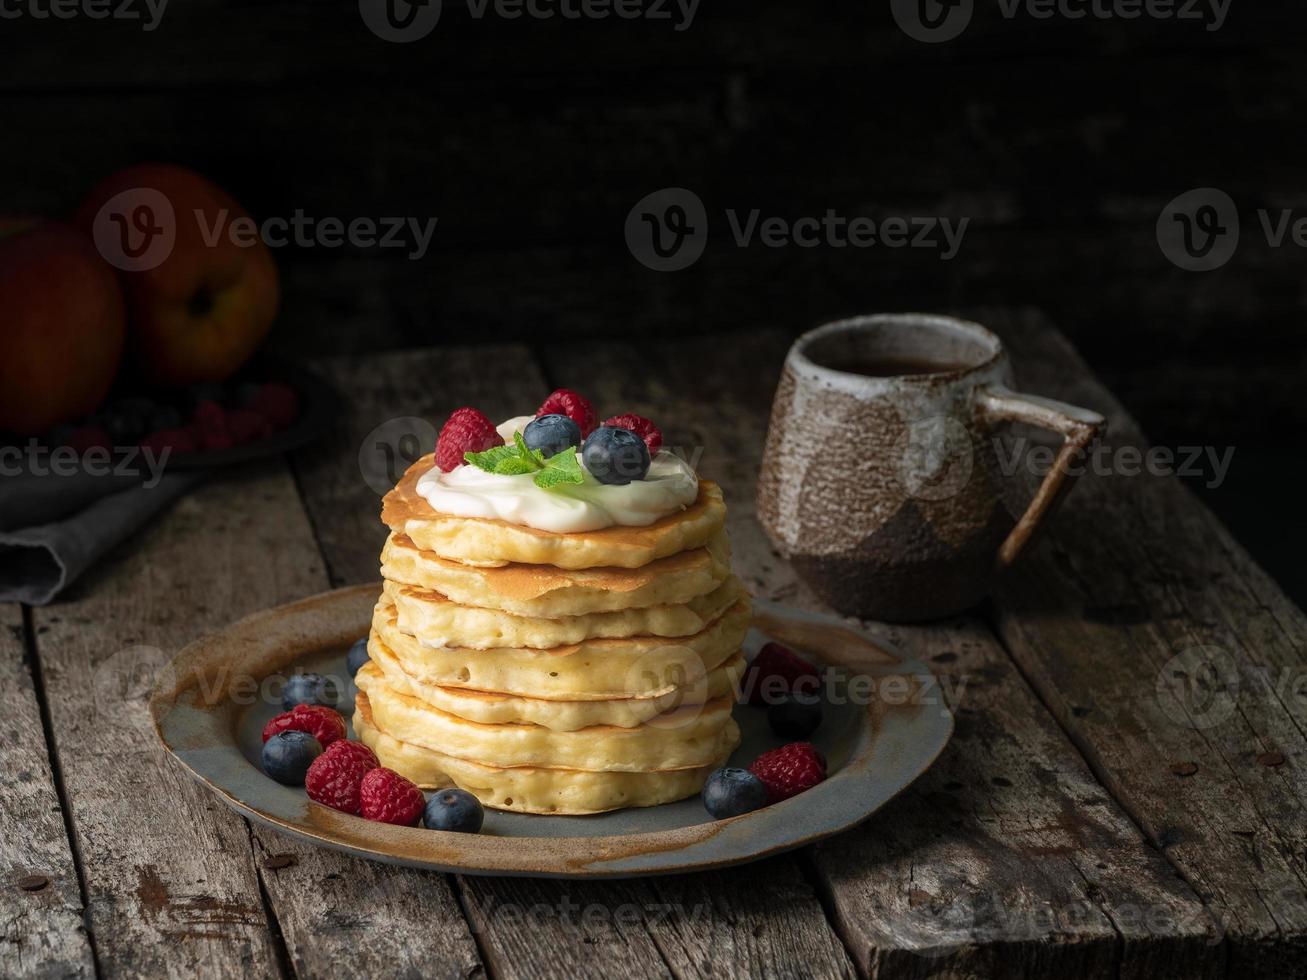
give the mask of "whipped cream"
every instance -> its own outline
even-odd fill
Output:
[[[532,474],[505,475],[489,473],[467,463],[446,474],[436,466],[418,479],[417,491],[437,512],[471,518],[496,519],[549,532],[564,533],[591,531],[613,526],[646,526],[693,503],[698,495],[698,476],[688,463],[666,450],[655,454],[645,479],[622,485],[606,485],[585,471],[583,483],[562,485],[546,490],[535,485]],[[533,419],[533,415],[511,418],[496,428],[507,443]]]

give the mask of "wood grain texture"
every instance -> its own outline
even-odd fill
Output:
[[[261,828],[251,829],[165,757],[150,726],[146,702],[153,679],[181,645],[248,613],[323,590],[327,585],[322,562],[285,464],[273,463],[215,480],[187,498],[78,587],[68,601],[34,612],[52,719],[88,883],[90,918],[103,972],[111,976],[277,975],[283,951],[297,975],[328,976],[348,961],[361,976],[420,970],[460,975],[475,973],[480,965],[454,896],[442,881],[401,877],[389,868],[296,843]],[[277,922],[270,923],[261,885]]]
[[[518,879],[460,878],[464,904],[492,974],[505,977],[716,976],[849,976],[852,966],[794,859],[783,858],[743,872],[612,883],[531,881]],[[377,576],[377,558],[385,532],[378,521],[379,499],[357,469],[358,452],[373,453],[376,443],[364,438],[389,418],[422,415],[439,425],[452,409],[470,403],[495,420],[532,412],[551,389],[524,347],[437,350],[384,355],[363,360],[333,360],[319,365],[346,394],[350,405],[331,447],[299,454],[296,463],[304,496],[336,582],[366,581]],[[590,361],[593,371],[605,371],[607,360]]]
[[[0,605],[0,702],[5,706],[5,733],[0,739],[0,850],[0,975],[11,977],[94,977],[93,955],[82,918],[83,909],[79,881],[50,762],[33,680],[27,661],[22,611],[17,605]]]
[[[1210,906],[1225,931],[1232,972],[1289,976],[1299,972],[1307,943],[1305,768],[1307,708],[1301,693],[1307,653],[1307,617],[1285,597],[1216,520],[1174,478],[1140,473],[1133,456],[1112,455],[1105,474],[1084,479],[1041,547],[996,597],[996,623],[1009,650],[1103,782]],[[1026,389],[1094,407],[1110,418],[1109,450],[1147,445],[1136,424],[1041,316],[1032,313],[1003,319],[998,325],[1018,352],[1021,380]]]
[[[819,886],[860,972],[880,976],[1158,976],[1214,976],[1221,966],[1220,933],[1192,890],[1147,843],[1078,757],[983,622],[971,616],[938,626],[894,629],[890,636],[950,681],[957,712],[957,735],[939,762],[898,800],[856,830],[815,846],[811,859]],[[735,568],[758,594],[812,609],[822,607],[771,549],[753,515],[755,482],[770,399],[789,340],[784,331],[759,331],[748,335],[708,336],[675,344],[568,346],[545,354],[550,380],[591,393],[602,416],[628,411],[646,414],[661,425],[667,443],[697,460],[702,472],[721,483],[729,503]]]

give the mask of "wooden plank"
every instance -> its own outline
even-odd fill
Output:
[[[1288,976],[1299,972],[1307,940],[1307,891],[1303,863],[1307,745],[1307,706],[1299,695],[1307,639],[1307,618],[1250,559],[1225,528],[1172,477],[1128,473],[1138,465],[1118,451],[1139,451],[1147,444],[1136,424],[1043,317],[1033,312],[995,320],[1016,350],[1016,364],[1028,390],[1094,407],[1110,417],[1108,474],[1083,480],[1044,543],[1012,577],[995,601],[996,622],[1009,651],[1113,795],[1212,908],[1226,931],[1232,973]]]
[[[15,605],[0,605],[0,702],[5,705],[6,738],[0,739],[0,793],[5,803],[0,809],[0,975],[8,977],[94,977],[93,955],[82,918],[83,908],[77,871],[50,762],[33,679],[26,661],[25,632],[21,608]]]
[[[780,67],[792,70],[861,67],[866,73],[885,63],[899,71],[912,67],[915,82],[927,80],[921,66],[1007,64],[1036,52],[1065,58],[1092,56],[1106,62],[1146,62],[1177,51],[1194,58],[1263,55],[1302,36],[1301,21],[1289,0],[1267,0],[1257,18],[1230,16],[1215,31],[1194,20],[1141,17],[1124,19],[1005,15],[999,7],[978,4],[963,36],[954,44],[925,45],[906,37],[883,5],[841,4],[822,19],[808,16],[779,0],[696,4],[687,27],[678,3],[641,5],[676,12],[669,20],[546,16],[562,4],[537,4],[542,16],[497,17],[494,4],[478,19],[467,4],[445,3],[436,29],[417,44],[383,44],[366,30],[353,3],[332,4],[329,12],[307,0],[270,5],[224,0],[193,0],[165,10],[155,30],[143,30],[139,20],[8,17],[3,81],[9,89],[262,86],[414,84],[448,72],[477,76],[547,76],[564,72],[619,73],[628,84],[644,74],[705,66]],[[38,53],[62,42],[69,56],[52,63]]]
[[[503,977],[651,975],[851,975],[851,965],[794,860],[785,858],[743,873],[610,883],[529,881],[485,878],[460,878],[465,904],[492,973]],[[308,451],[297,457],[301,488],[336,582],[374,579],[384,530],[378,520],[377,492],[357,476],[358,452],[375,452],[375,431],[393,417],[414,415],[441,423],[452,409],[470,403],[497,420],[532,411],[550,390],[524,348],[486,348],[388,354],[367,359],[324,361],[323,368],[348,395],[349,406],[333,451]]]
[[[980,620],[971,616],[937,627],[893,630],[891,638],[932,664],[960,694],[957,736],[939,763],[891,807],[859,829],[816,846],[811,859],[826,902],[858,969],[869,974],[898,976],[1043,975],[1096,977],[1109,972],[1131,977],[1213,975],[1220,963],[1219,933],[1195,894],[1143,840],[1124,812],[1104,792]],[[758,594],[811,608],[822,608],[771,550],[754,517],[754,488],[769,404],[788,339],[781,331],[761,331],[746,335],[709,336],[672,345],[659,343],[550,350],[545,357],[551,380],[584,390],[597,400],[602,415],[634,410],[658,421],[669,444],[698,459],[703,472],[722,483],[729,503],[735,566]]]
[[[443,880],[402,876],[388,868],[297,843],[262,828],[253,830],[163,756],[149,722],[145,699],[154,674],[180,645],[247,613],[324,590],[328,582],[311,531],[285,464],[272,463],[216,480],[192,494],[84,582],[67,602],[34,612],[52,719],[88,883],[90,919],[103,972],[123,976],[277,975],[283,951],[295,973],[326,976],[348,964],[359,976],[418,969],[466,975],[480,966],[457,901]],[[276,925],[270,923],[260,889],[265,889]]]

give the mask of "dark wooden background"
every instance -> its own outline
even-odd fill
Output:
[[[1307,16],[1293,0],[1234,0],[1219,32],[1189,21],[1001,18],[996,0],[979,0],[972,26],[953,42],[926,46],[903,35],[884,2],[704,0],[690,29],[677,33],[669,22],[474,19],[449,0],[435,33],[415,45],[386,44],[366,30],[355,2],[174,0],[152,33],[129,20],[0,20],[0,210],[66,214],[95,179],[119,166],[153,158],[193,165],[226,186],[256,215],[439,217],[432,253],[412,262],[400,250],[280,249],[286,307],[273,344],[311,356],[417,345],[520,340],[538,349],[589,338],[689,335],[712,330],[797,330],[856,312],[1001,304],[1041,306],[1058,322],[1159,444],[1237,446],[1228,482],[1205,496],[1300,602],[1307,600],[1307,577],[1289,547],[1298,529],[1307,337],[1307,249],[1261,240],[1256,209],[1307,208],[1304,192]],[[950,263],[917,249],[735,248],[719,217],[726,207],[784,216],[924,214],[971,219],[962,250]],[[718,220],[702,260],[682,273],[656,273],[635,262],[622,239],[626,213],[643,195],[672,184],[695,190]],[[1177,193],[1208,184],[1226,190],[1239,205],[1245,233],[1236,256],[1217,272],[1187,273],[1169,264],[1154,239],[1157,214]]]

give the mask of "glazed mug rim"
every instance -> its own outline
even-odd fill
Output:
[[[845,318],[824,324],[800,335],[792,345],[787,360],[791,367],[828,382],[837,388],[853,389],[865,395],[869,390],[884,390],[907,385],[960,380],[993,367],[1005,357],[1003,341],[989,329],[976,322],[946,315],[907,312],[903,313],[882,313]],[[828,366],[812,358],[809,353],[812,347],[830,337],[850,333],[860,333],[869,327],[914,328],[923,326],[939,328],[965,338],[983,349],[983,355],[975,363],[948,370],[925,373],[882,376],[871,376]]]

